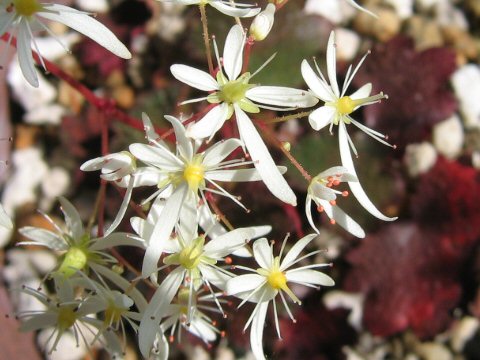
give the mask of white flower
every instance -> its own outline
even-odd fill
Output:
[[[357,155],[355,147],[346,129],[346,125],[351,123],[367,134],[383,144],[394,147],[384,140],[386,136],[354,120],[350,114],[362,106],[376,103],[387,97],[382,92],[371,97],[372,84],[367,83],[351,95],[345,94],[353,78],[368,54],[363,57],[352,72],[352,65],[348,69],[345,81],[340,92],[336,77],[336,61],[335,34],[332,30],[327,47],[327,66],[328,82],[317,65],[318,76],[310,66],[307,61],[303,60],[301,67],[302,74],[306,82],[314,94],[326,103],[311,113],[309,117],[309,121],[313,129],[318,131],[328,125],[331,133],[334,125],[339,125],[339,145],[342,164],[350,174],[356,177],[356,172],[354,167],[350,149]],[[392,221],[396,219],[385,216],[378,210],[368,197],[358,181],[347,181],[353,194],[364,208],[374,216],[385,221]]]
[[[255,241],[253,247],[254,257],[260,267],[256,270],[240,267],[253,273],[237,276],[227,281],[226,291],[228,295],[234,295],[243,299],[239,307],[247,301],[257,302],[257,304],[246,324],[244,330],[251,324],[250,340],[253,353],[257,359],[265,359],[262,342],[263,332],[267,310],[272,299],[275,318],[276,332],[281,339],[278,318],[277,306],[274,299],[279,295],[286,310],[293,321],[293,316],[289,308],[284,293],[294,302],[300,304],[302,303],[289,287],[287,283],[295,283],[310,287],[327,286],[334,286],[334,281],[330,277],[319,271],[312,269],[328,266],[330,264],[314,264],[291,269],[293,265],[319,252],[315,251],[302,257],[298,257],[303,250],[317,235],[312,234],[306,236],[295,243],[282,260],[282,255],[286,240],[283,244],[279,256],[274,257],[272,247],[265,238]]]
[[[116,55],[123,58],[128,59],[132,57],[128,50],[109,29],[93,18],[87,13],[62,5],[50,3],[42,3],[37,0],[12,0],[10,1],[3,1],[0,5],[0,36],[3,36],[6,32],[10,32],[10,42],[15,34],[17,37],[17,52],[21,69],[27,81],[34,87],[38,87],[39,83],[35,70],[31,46],[33,41],[34,49],[39,53],[40,59],[43,63],[37,44],[33,38],[33,32],[39,29],[45,30],[47,33],[52,34],[51,30],[44,24],[44,20],[56,21],[66,25],[90,38]]]
[[[150,236],[143,264],[142,272],[143,276],[148,276],[154,272],[166,242],[179,218],[181,212],[188,217],[189,209],[193,209],[194,213],[188,221],[197,221],[197,205],[200,198],[207,204],[204,192],[209,192],[227,197],[244,208],[237,198],[230,194],[216,182],[221,181],[231,181],[235,182],[256,181],[260,180],[258,173],[255,168],[233,169],[237,167],[251,164],[242,159],[230,160],[224,160],[236,149],[243,144],[240,140],[232,138],[215,144],[203,152],[198,152],[199,143],[194,143],[187,135],[183,124],[176,118],[169,116],[165,117],[174,127],[176,139],[176,153],[172,153],[167,146],[152,129],[151,123],[145,115],[144,119],[147,137],[151,145],[137,143],[130,145],[130,152],[138,159],[149,166],[144,171],[159,179],[155,184],[159,189],[146,200],[168,196]],[[142,180],[138,180],[138,186],[142,185]],[[150,182],[144,185],[152,185]]]
[[[197,89],[210,92],[207,97],[186,101],[191,102],[206,100],[216,105],[201,119],[188,129],[189,136],[199,139],[212,137],[234,113],[241,138],[245,145],[263,181],[267,187],[276,197],[285,202],[296,205],[296,197],[291,188],[279,172],[268,150],[252,122],[245,112],[258,113],[263,108],[278,110],[291,110],[301,107],[308,107],[314,105],[319,101],[307,91],[284,87],[266,86],[259,86],[248,83],[255,74],[245,73],[240,75],[242,69],[245,34],[240,26],[234,25],[229,32],[225,44],[223,56],[223,62],[220,61],[216,45],[214,42],[218,63],[220,68],[215,79],[209,74],[189,66],[176,64],[171,67],[171,72],[175,78]]]
[[[0,226],[1,226],[9,230],[13,229],[13,225],[12,221],[1,204],[0,205]]]
[[[265,39],[270,32],[274,22],[274,16],[276,8],[274,4],[268,3],[264,11],[260,12],[254,19],[250,27],[249,33],[252,38],[256,41],[261,41]]]
[[[188,5],[210,5],[219,11],[226,15],[234,17],[251,17],[256,15],[260,12],[260,8],[256,7],[250,4],[236,3],[232,0],[160,0],[166,2],[172,2],[177,4]]]
[[[206,242],[206,235],[199,236],[197,232],[197,223],[192,223],[183,226],[179,224],[177,235],[167,240],[163,246],[164,251],[171,254],[164,258],[165,266],[177,266],[174,270],[170,273],[156,290],[143,314],[139,329],[139,344],[141,352],[145,357],[149,354],[162,318],[168,315],[166,312],[173,298],[183,284],[188,290],[188,298],[186,311],[187,323],[191,323],[194,312],[194,299],[197,290],[204,285],[209,289],[210,293],[214,294],[212,286],[223,289],[227,280],[234,275],[220,267],[217,263],[225,263],[225,257],[240,249],[258,233],[263,227],[238,228],[216,237]],[[143,237],[152,234],[156,221],[134,218],[132,225],[135,231]],[[218,301],[216,301],[219,310],[224,313]]]
[[[169,305],[165,313],[166,318],[160,325],[163,331],[170,329],[169,341],[173,342],[175,332],[177,331],[177,341],[181,344],[181,330],[182,328],[194,335],[198,337],[207,344],[216,340],[217,336],[220,332],[214,325],[212,319],[200,310],[215,311],[219,311],[208,303],[221,301],[217,297],[222,295],[220,293],[212,294],[202,294],[202,290],[195,291],[191,298],[189,288],[181,288],[178,292],[176,299],[173,303]]]
[[[336,205],[336,200],[337,194],[344,196],[348,195],[347,191],[341,192],[333,188],[343,182],[349,181],[354,182],[358,181],[355,175],[349,174],[347,169],[341,166],[337,166],[328,169],[315,176],[311,181],[308,188],[305,209],[306,215],[310,225],[318,234],[319,232],[313,221],[311,210],[313,200],[317,206],[319,212],[325,212],[330,219],[332,224],[337,223],[353,235],[361,238],[365,237],[365,233],[361,227],[355,221]]]
[[[21,234],[31,240],[19,243],[19,245],[31,245],[44,246],[50,249],[64,253],[62,262],[56,272],[68,278],[72,276],[79,270],[86,270],[95,265],[100,266],[116,262],[115,258],[103,251],[114,246],[126,245],[131,246],[144,247],[143,242],[133,239],[122,233],[115,233],[103,238],[91,238],[84,228],[80,216],[77,211],[69,201],[62,197],[60,197],[61,208],[64,214],[67,229],[63,230],[46,215],[44,215],[49,222],[55,227],[56,233],[45,229],[28,226],[18,230]]]
[[[101,310],[87,304],[82,299],[78,299],[71,283],[66,279],[60,276],[54,276],[55,283],[56,297],[52,298],[37,290],[23,286],[22,291],[38,300],[43,306],[45,310],[29,311],[20,312],[18,316],[22,321],[20,328],[21,331],[35,331],[45,329],[52,329],[47,341],[50,347],[49,354],[56,350],[59,342],[62,337],[70,331],[73,331],[78,347],[79,345],[79,339],[86,339],[85,335],[82,331],[88,330],[87,334],[96,330],[100,332],[106,343],[106,348],[113,357],[121,355],[122,353],[121,345],[117,336],[112,329],[103,327],[103,322],[95,318],[95,314]]]

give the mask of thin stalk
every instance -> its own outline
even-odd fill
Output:
[[[264,121],[265,125],[266,124],[278,123],[301,118],[305,117],[311,114],[314,111],[304,111],[306,112],[301,112],[299,113],[282,116],[273,118],[274,119]]]
[[[212,76],[213,76],[214,72],[213,60],[212,59],[210,42],[208,30],[208,25],[206,13],[205,4],[201,3],[200,2],[199,6],[203,31],[203,36],[204,40],[207,59],[209,71]]]

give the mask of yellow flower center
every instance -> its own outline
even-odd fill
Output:
[[[110,301],[107,308],[105,310],[105,318],[104,322],[109,325],[113,324],[116,328],[120,322],[122,317],[122,316],[129,310],[122,307],[117,306],[113,301]]]
[[[75,312],[71,306],[64,306],[59,308],[58,315],[57,324],[58,322],[58,328],[62,331],[64,331],[72,327],[75,322],[77,317]]]
[[[180,265],[187,269],[192,269],[196,268],[199,263],[200,263],[203,252],[203,243],[194,242],[193,244],[181,250],[179,254],[179,261]]]
[[[337,111],[342,115],[348,115],[353,112],[355,108],[357,105],[354,100],[353,100],[348,96],[344,96],[337,101],[336,104]]]
[[[193,161],[186,166],[184,170],[183,175],[184,180],[188,183],[190,190],[196,193],[201,185],[202,187],[204,183],[204,177],[205,171],[204,167],[202,163],[202,156],[198,157],[194,157]]]
[[[284,273],[279,271],[273,271],[268,275],[267,280],[269,284],[272,288],[277,289],[277,290],[287,288],[287,281],[286,277]]]
[[[88,261],[88,257],[87,253],[84,249],[76,247],[71,247],[65,255],[65,257],[58,271],[63,274],[68,278],[75,274],[77,270],[84,269]]]
[[[36,0],[13,0],[13,3],[17,14],[28,17],[31,16],[42,9],[42,7],[40,3]]]
[[[240,101],[245,98],[246,91],[252,86],[248,82],[248,78],[244,77],[240,77],[239,79],[232,81],[227,82],[221,89],[219,93],[219,98],[223,101],[232,104],[236,103]]]

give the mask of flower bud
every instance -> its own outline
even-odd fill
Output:
[[[274,14],[276,9],[275,4],[269,3],[264,11],[260,12],[255,18],[252,23],[250,27],[250,36],[256,41],[261,41],[265,39],[269,33],[273,25],[274,21]]]

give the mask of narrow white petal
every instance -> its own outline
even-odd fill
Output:
[[[308,86],[313,92],[317,97],[326,102],[336,100],[332,90],[329,85],[322,81],[317,75],[306,60],[303,60],[301,66],[301,72],[304,79]]]
[[[320,233],[318,229],[315,225],[312,216],[312,207],[311,209],[312,204],[312,200],[310,196],[308,195],[307,194],[305,206],[305,211],[307,219],[310,225],[318,235]]]
[[[13,223],[11,219],[6,212],[3,206],[0,203],[0,226],[1,226],[7,229],[12,229],[13,227]]]
[[[317,131],[321,130],[321,129],[330,124],[333,120],[336,111],[335,107],[324,105],[313,111],[309,116],[309,122],[313,129]]]
[[[323,207],[325,212],[330,219],[334,219],[337,223],[347,231],[353,235],[360,238],[365,238],[365,233],[361,226],[356,222],[340,208],[338,206],[334,206],[330,205],[327,201],[320,200],[320,202]]]
[[[340,179],[341,178],[345,175],[349,175],[348,173],[348,169],[342,166],[335,166],[327,169],[319,174],[318,177],[326,179],[327,178],[330,176],[336,176],[340,175]],[[351,177],[349,178],[353,178],[355,177]]]
[[[292,247],[286,255],[282,261],[280,266],[280,270],[284,271],[285,270],[296,260],[298,256],[303,250],[314,238],[318,236],[317,234],[310,234],[297,241]]]
[[[352,193],[360,204],[371,214],[381,220],[388,221],[393,221],[397,219],[397,217],[388,217],[382,214],[375,206],[368,197],[360,183],[361,182],[348,182],[350,188]],[[348,136],[345,124],[342,122],[340,122],[339,131],[339,144],[341,160],[343,166],[347,168],[350,173],[356,176],[356,172],[354,166],[348,142]]]
[[[336,71],[336,53],[335,34],[333,30],[329,37],[327,48],[327,72],[331,87],[334,93],[338,97],[340,97],[339,89],[336,77],[337,76]]]
[[[233,278],[233,274],[230,275],[224,272],[226,271],[221,271],[216,267],[200,263],[198,266],[203,278],[207,280],[211,284],[212,284],[216,287],[222,291],[225,291],[227,282],[232,278]]]
[[[329,276],[321,272],[309,269],[294,270],[286,271],[287,282],[288,281],[300,283],[306,283],[314,285],[329,286],[334,286],[335,284],[334,280]]]
[[[236,80],[240,73],[242,68],[243,58],[243,51],[244,47],[245,35],[242,28],[238,25],[234,25],[229,32],[226,39],[224,49],[223,56],[224,68],[226,72],[227,76],[230,81]]]
[[[350,98],[354,100],[358,99],[362,99],[370,96],[372,89],[372,84],[370,83],[368,83],[364,85],[352,94],[351,93]]]
[[[137,238],[132,237],[132,235],[127,233],[114,233],[99,239],[92,244],[89,248],[90,250],[95,251],[102,250],[110,248],[117,246],[131,246],[136,247],[145,248],[145,242],[140,240]]]
[[[273,255],[271,246],[266,238],[262,238],[255,241],[253,245],[253,251],[255,259],[260,267],[266,269],[270,269],[273,264]]]
[[[257,86],[246,91],[246,97],[252,101],[264,104],[298,108],[311,107],[318,103],[318,99],[313,96],[309,91],[287,87],[269,86]]]
[[[165,171],[173,171],[181,169],[183,166],[183,162],[178,159],[174,154],[167,150],[161,147],[137,143],[133,143],[129,147],[130,152],[138,159],[142,161],[147,164],[150,164],[161,169]]]
[[[268,301],[257,304],[256,313],[253,319],[250,332],[250,342],[252,351],[254,355],[257,360],[262,360],[266,359],[263,348],[263,334],[265,323],[266,316],[269,303]]]
[[[17,47],[17,53],[20,67],[25,78],[32,86],[37,87],[39,86],[39,82],[34,65],[34,63],[31,46],[31,36],[28,30],[26,20],[22,18],[18,26]]]
[[[51,312],[47,312],[45,313],[39,314],[32,317],[27,320],[21,322],[19,329],[20,331],[24,332],[37,331],[35,330],[46,329],[56,325],[58,320],[58,315]]]
[[[127,187],[127,191],[125,192],[124,197],[122,201],[122,203],[114,220],[107,230],[105,232],[105,236],[107,236],[113,232],[121,222],[124,216],[129,205],[133,189],[134,181],[134,177],[130,176],[129,182]]]
[[[228,280],[226,287],[226,291],[228,295],[233,295],[241,293],[250,292],[261,286],[266,280],[265,277],[258,274],[244,274],[246,275],[241,275]]]
[[[212,167],[217,165],[230,155],[235,149],[242,145],[241,139],[231,138],[224,141],[218,142],[205,151],[204,159],[203,160],[203,164],[208,167]]]
[[[150,351],[155,339],[156,335],[160,330],[159,326],[160,322],[168,307],[178,290],[183,279],[184,271],[181,267],[178,267],[169,274],[157,289],[144,312],[138,331],[139,345],[140,350],[144,358],[149,358]]]
[[[313,196],[316,198],[322,199],[330,201],[331,200],[335,200],[336,198],[336,193],[330,188],[329,188],[322,184],[318,183],[313,183],[310,187]]]
[[[152,141],[161,142],[160,137],[155,131],[155,129],[153,125],[152,124],[151,120],[148,115],[144,112],[142,114],[142,120],[144,127],[144,128],[148,142],[154,142]]]
[[[197,139],[211,138],[223,125],[228,115],[228,104],[224,103],[221,103],[210,110],[204,117],[194,124],[190,125],[187,129],[188,136]]]
[[[168,239],[178,219],[181,208],[188,189],[186,184],[181,184],[168,199],[160,217],[157,221],[154,228],[150,239],[148,239],[148,246],[145,253],[142,269],[142,276],[147,277],[156,271],[158,261],[164,249],[164,244]]]
[[[50,20],[62,23],[88,37],[116,55],[127,60],[131,58],[131,54],[128,50],[108,28],[93,18],[86,14],[66,6],[55,4],[44,5],[46,10],[52,10],[37,13],[37,15]]]
[[[219,88],[217,81],[209,74],[201,70],[199,70],[190,66],[179,64],[175,64],[170,67],[173,76],[178,80],[190,86],[200,90],[207,91],[211,91],[218,90]]]
[[[65,217],[66,224],[68,228],[71,232],[74,240],[79,240],[85,233],[83,223],[77,210],[67,199],[63,197],[58,197],[61,204],[61,209]]]
[[[226,15],[234,17],[252,17],[256,15],[260,12],[261,8],[248,8],[246,9],[236,8],[223,3],[220,1],[213,1],[209,2],[210,5]]]
[[[43,245],[51,249],[58,251],[63,251],[68,250],[68,246],[64,239],[58,235],[52,232],[47,230],[34,227],[27,226],[19,229],[20,234],[21,234],[29,239],[33,240],[32,244],[39,245]],[[23,246],[24,242],[17,244]]]
[[[206,178],[210,180],[216,181],[233,182],[241,182],[258,181],[262,180],[262,179],[257,169],[253,168],[254,169],[244,169],[226,170],[222,170],[210,171],[206,174]]]
[[[204,247],[204,252],[209,256],[213,258],[222,258],[230,254],[234,251],[243,246],[250,240],[254,237],[255,233],[252,228],[237,228],[223,235],[217,237],[208,242]]]
[[[174,129],[175,134],[175,138],[177,145],[177,149],[182,157],[185,159],[192,159],[193,155],[193,148],[191,140],[187,137],[186,133],[185,128],[181,122],[176,118],[172,116],[166,115],[165,119],[171,123]]]
[[[235,111],[237,119],[237,123],[241,139],[243,140],[250,155],[265,184],[272,194],[281,200],[294,206],[296,206],[296,196],[277,168],[268,150],[249,117],[235,104]]]

